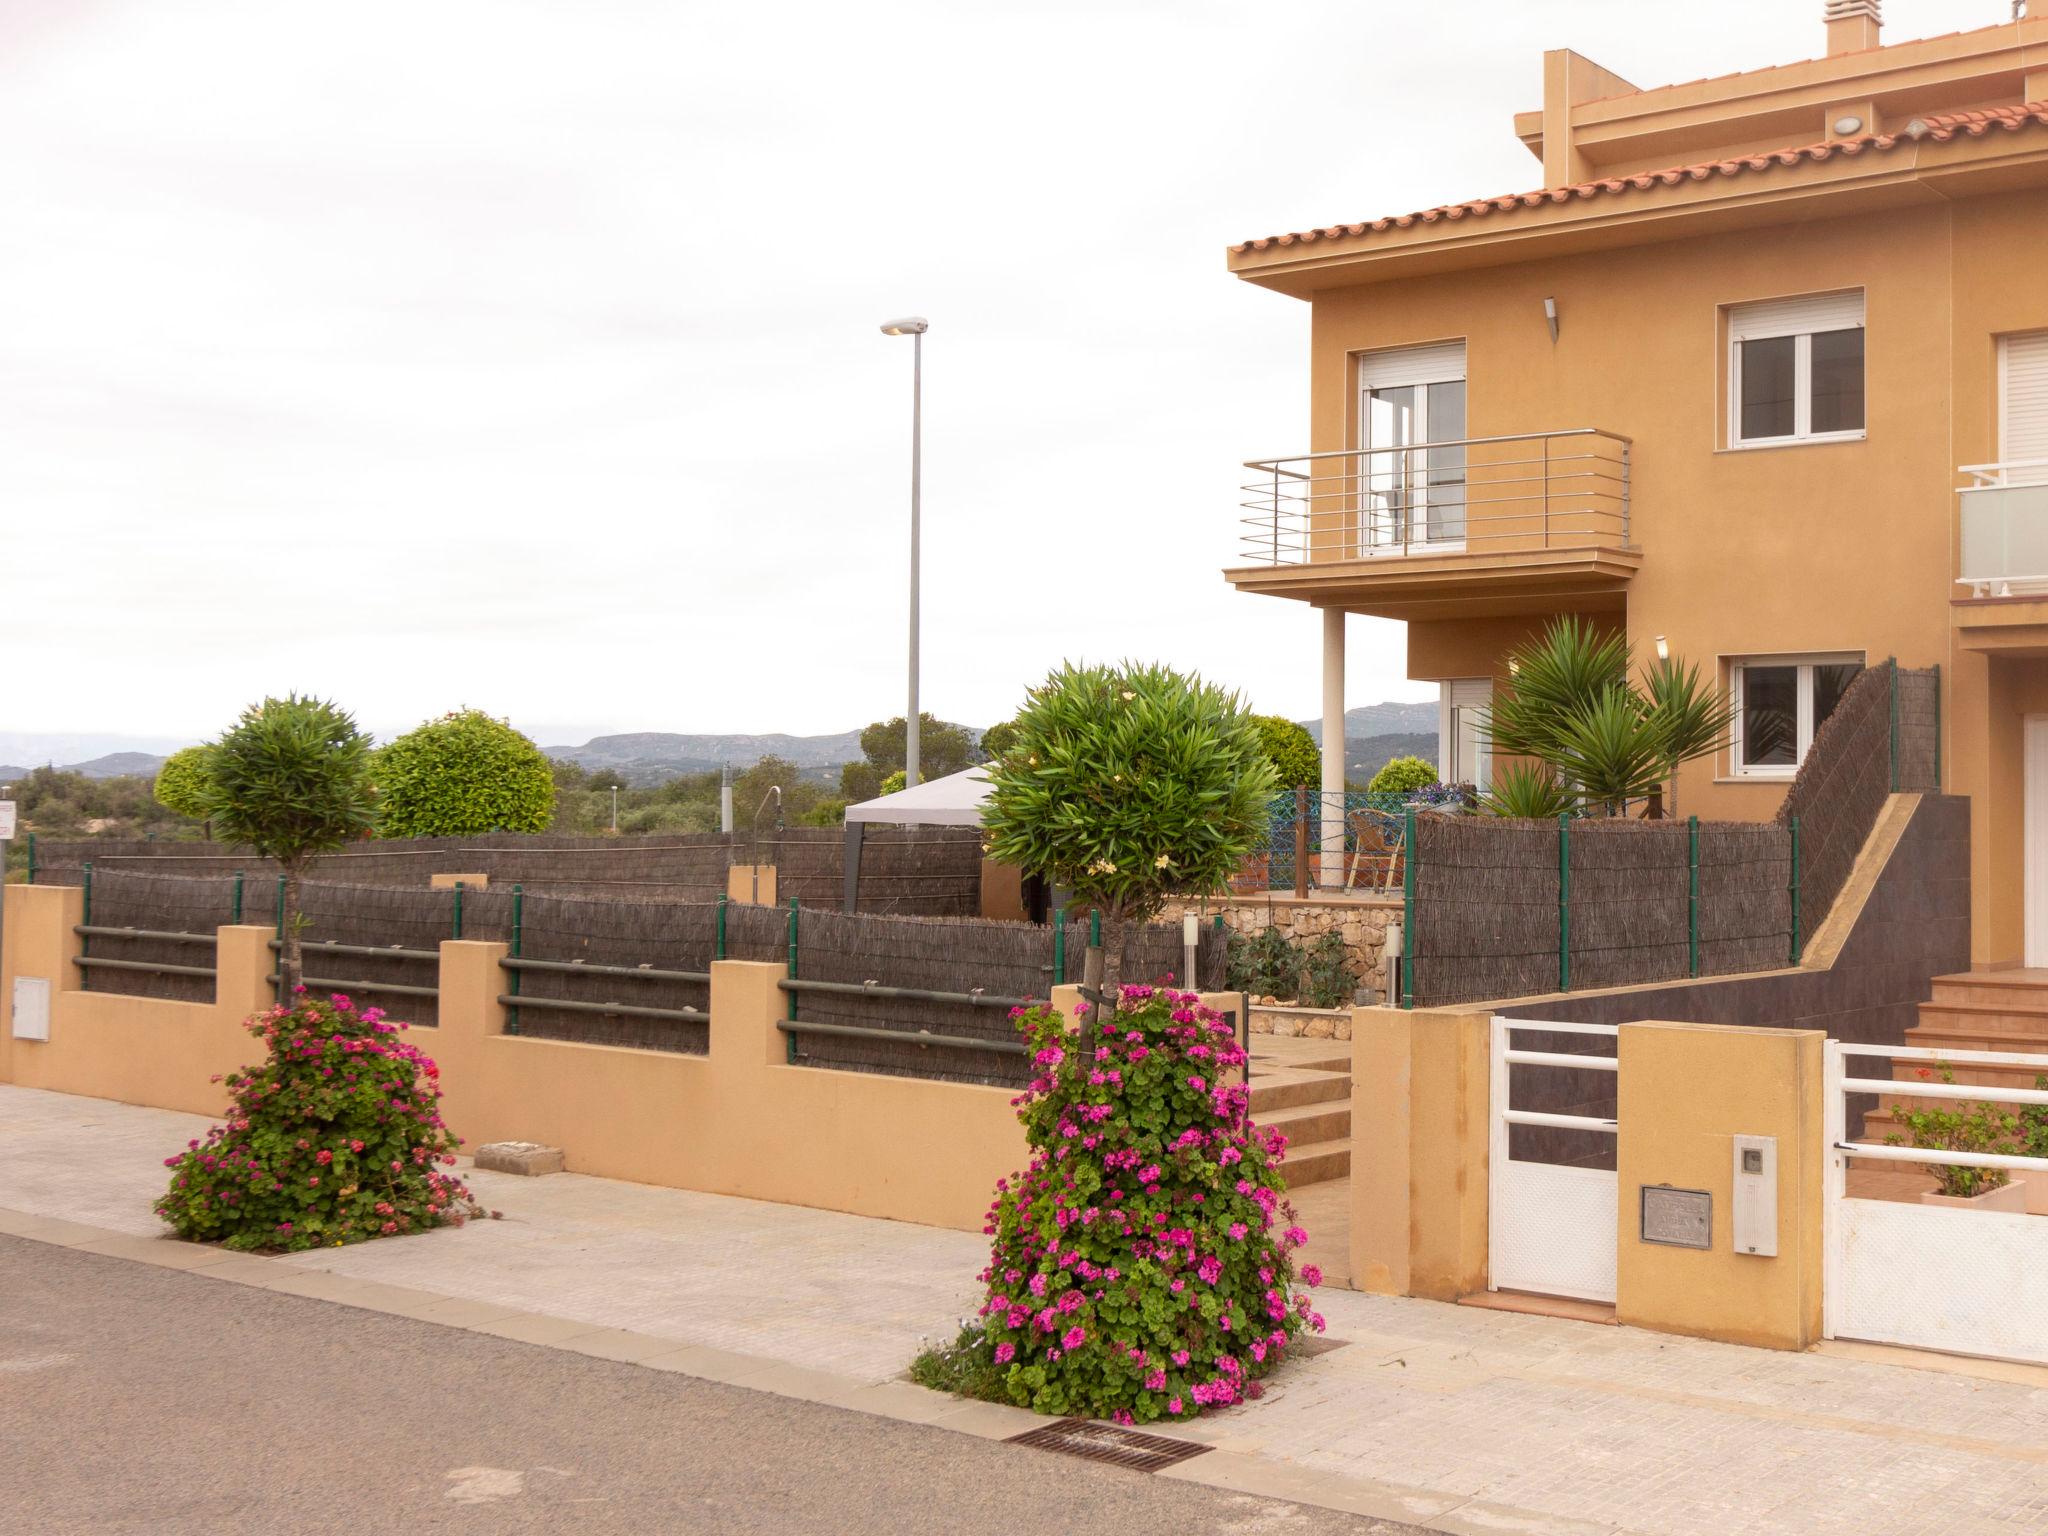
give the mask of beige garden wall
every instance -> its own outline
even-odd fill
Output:
[[[447,1122],[469,1144],[517,1138],[560,1146],[574,1172],[979,1231],[997,1179],[1022,1167],[1027,1149],[1006,1090],[786,1065],[779,966],[726,960],[712,965],[710,1053],[703,1057],[506,1035],[500,944],[449,942],[442,945],[439,1026],[410,1035],[441,1067]],[[255,1057],[241,1020],[270,1005],[268,927],[222,928],[217,1003],[191,1004],[83,991],[75,960],[83,902],[75,888],[7,886],[4,953],[0,953],[0,1081],[205,1114],[219,1114],[226,1099],[211,1078]],[[14,977],[43,976],[53,987],[49,1041],[15,1040],[11,1012]]]

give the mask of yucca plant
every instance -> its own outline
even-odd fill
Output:
[[[1655,796],[1683,762],[1715,753],[1727,742],[1734,707],[1701,678],[1698,667],[1662,657],[1644,670],[1640,687],[1629,678],[1631,652],[1622,634],[1598,632],[1588,620],[1568,615],[1554,621],[1537,642],[1510,653],[1511,690],[1495,700],[1482,727],[1496,756],[1531,759],[1544,770],[1516,775],[1516,765],[1503,763],[1496,773],[1497,791],[1488,795],[1489,808],[1502,815],[1545,814],[1530,808],[1572,798],[1619,814],[1630,800]]]
[[[1483,808],[1494,815],[1513,818],[1550,819],[1577,808],[1577,797],[1561,782],[1548,764],[1528,761],[1514,761],[1498,765],[1482,801]]]

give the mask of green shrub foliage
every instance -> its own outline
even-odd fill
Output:
[[[1000,1184],[987,1229],[994,1239],[977,1337],[965,1342],[1008,1400],[1039,1412],[1138,1421],[1184,1417],[1260,1395],[1260,1382],[1304,1329],[1323,1327],[1306,1293],[1296,1289],[1293,1253],[1306,1239],[1287,1202],[1278,1168],[1286,1139],[1254,1127],[1239,1075],[1244,1059],[1228,1024],[1189,993],[1133,985],[1122,989],[1117,1010],[1081,1035],[1069,1035],[1064,1019],[1044,1006],[1019,1013],[1038,1073],[1019,1102],[1032,1156],[1025,1172]],[[1309,1286],[1322,1278],[1311,1264],[1299,1276]]]
[[[1306,729],[1298,723],[1280,716],[1260,715],[1254,717],[1266,757],[1275,771],[1278,787],[1285,791],[1304,785],[1316,790],[1321,785],[1321,755],[1314,739]]]
[[[237,723],[206,748],[202,804],[213,829],[224,842],[244,844],[282,869],[280,975],[284,996],[295,995],[303,971],[300,887],[312,859],[368,835],[375,820],[375,799],[368,775],[370,743],[347,711],[316,697],[289,695],[245,708]]]
[[[477,710],[461,710],[424,724],[377,751],[374,770],[379,792],[381,835],[396,838],[480,836],[495,831],[535,833],[547,830],[552,818],[555,779],[549,762],[532,741],[505,722]]]
[[[206,797],[208,778],[206,765],[208,748],[193,745],[170,755],[159,768],[153,785],[152,794],[157,803],[178,815],[197,821],[205,821],[208,815]]]
[[[1112,930],[1154,917],[1170,894],[1219,891],[1267,831],[1268,804],[1277,783],[1256,725],[1235,694],[1163,666],[1064,666],[1030,694],[1017,718],[1014,744],[988,768],[991,790],[982,810],[989,857],[1046,877],[1070,891],[1075,909],[1100,909]]]
[[[265,1062],[224,1075],[232,1099],[227,1121],[167,1160],[172,1182],[154,1208],[183,1238],[223,1242],[228,1248],[294,1250],[345,1244],[462,1222],[475,1211],[463,1182],[447,1171],[459,1143],[440,1118],[438,1068],[373,1007],[358,1011],[344,994],[320,1001],[303,995],[295,1008],[278,1007],[253,1017],[247,1026],[268,1048]]]
[[[1406,793],[1437,784],[1438,774],[1434,765],[1416,756],[1400,756],[1392,759],[1380,768],[1368,784],[1369,793]]]

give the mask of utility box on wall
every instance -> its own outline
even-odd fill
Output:
[[[1762,1257],[1778,1255],[1777,1146],[1776,1137],[1739,1134],[1733,1137],[1733,1245],[1736,1253]]]

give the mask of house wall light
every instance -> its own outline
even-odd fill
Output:
[[[1551,341],[1556,344],[1559,334],[1559,314],[1557,300],[1553,297],[1546,297],[1543,302],[1546,321]]]
[[[1657,658],[1661,661],[1669,659],[1669,649],[1665,635],[1661,634],[1655,637],[1655,647]]]

